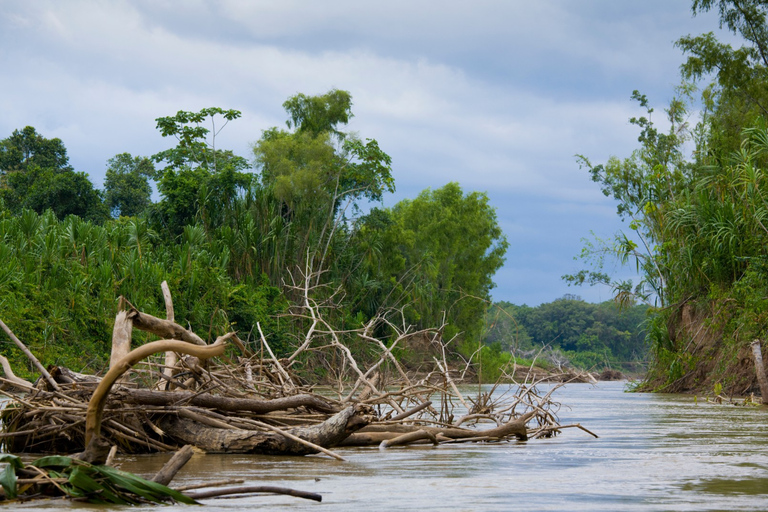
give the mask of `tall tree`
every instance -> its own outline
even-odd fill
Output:
[[[265,131],[253,148],[262,188],[277,201],[285,229],[281,229],[283,250],[295,258],[289,267],[309,259],[314,270],[326,269],[330,255],[341,240],[336,235],[345,230],[350,213],[364,200],[379,201],[384,193],[394,191],[394,180],[391,175],[391,160],[374,139],[363,140],[339,130],[339,125],[346,124],[351,117],[351,98],[348,92],[333,90],[323,96],[307,96],[300,94],[288,99],[283,105],[291,118],[287,123],[293,132],[274,128]]]
[[[370,254],[371,265],[361,270],[387,284],[380,292],[382,299],[388,295],[393,302],[400,297],[407,306],[411,321],[421,326],[440,325],[444,315],[448,324],[447,337],[462,331],[465,339],[477,341],[482,328],[485,309],[490,300],[490,290],[494,287],[493,276],[503,263],[508,243],[498,224],[495,209],[491,207],[486,194],[477,192],[464,193],[458,183],[450,183],[441,188],[423,191],[416,199],[402,201],[388,211],[376,210],[366,217],[364,227],[358,239],[360,246],[376,247]]]
[[[220,225],[223,220],[222,216],[240,192],[248,186],[251,180],[250,176],[244,172],[249,166],[247,161],[228,150],[217,148],[217,137],[228,123],[240,117],[241,113],[236,110],[226,110],[213,106],[197,112],[179,111],[176,115],[156,118],[157,128],[163,137],[173,137],[178,141],[176,146],[153,155],[152,159],[163,167],[157,170],[158,188],[163,200],[157,206],[168,229],[177,234],[187,225],[199,218],[208,227]]]
[[[134,216],[144,212],[151,203],[151,187],[148,180],[155,172],[154,165],[150,159],[142,157],[134,157],[128,153],[121,153],[109,160],[105,180],[105,202],[114,217],[123,216]]]
[[[730,44],[719,42],[712,32],[696,36],[688,35],[679,39],[676,44],[689,56],[681,67],[682,77],[688,80],[701,81],[714,77],[713,81],[705,89],[703,98],[706,129],[706,145],[699,148],[698,154],[704,163],[725,163],[730,153],[738,150],[741,139],[741,129],[752,125],[757,116],[768,117],[768,26],[766,19],[768,4],[763,0],[694,0],[691,6],[694,14],[717,9],[720,16],[720,26],[743,38],[744,44],[734,49]]]

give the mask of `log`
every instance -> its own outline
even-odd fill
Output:
[[[268,400],[240,398],[235,398],[185,392],[165,392],[137,389],[129,389],[123,388],[113,392],[113,399],[119,403],[153,406],[169,406],[181,404],[233,412],[242,411],[263,414],[275,411],[303,407],[324,413],[336,413],[340,409],[316,395],[302,394]]]
[[[50,373],[56,382],[62,384],[74,384],[88,388],[89,387],[96,387],[101,380],[101,378],[94,375],[88,375],[72,371],[68,368],[59,366],[54,366],[50,368]]]
[[[214,489],[207,491],[202,491],[195,493],[186,493],[187,496],[197,501],[198,500],[223,496],[227,496],[237,494],[264,493],[285,495],[322,502],[322,496],[318,494],[309,492],[274,486],[245,486],[241,487],[222,489]]]
[[[760,388],[763,405],[768,405],[768,377],[766,377],[761,349],[761,341],[756,339],[751,344],[752,351],[754,359],[755,368]]]
[[[121,310],[116,316],[113,329],[110,362],[110,368],[112,368],[131,351],[132,320],[128,316],[127,312]]]
[[[437,438],[441,436],[451,439],[467,439],[481,436],[488,438],[500,439],[514,435],[519,440],[524,441],[528,440],[526,424],[536,413],[531,411],[498,427],[485,430],[475,430],[451,427],[428,427],[424,426],[376,424],[366,426],[356,433],[350,436],[342,442],[340,446],[365,446],[378,445],[383,442],[394,439],[404,434],[408,434],[422,430],[427,433]]]
[[[152,479],[152,481],[167,486],[186,463],[190,460],[194,453],[194,448],[190,445],[185,445],[172,456],[171,458]]]
[[[275,432],[266,432],[254,430],[239,430],[208,427],[190,419],[171,415],[166,415],[158,421],[158,425],[170,436],[185,443],[193,445],[210,453],[247,453],[271,455],[304,455],[317,453],[318,451],[294,440],[285,437]],[[287,429],[286,432],[324,448],[337,445],[350,435],[370,422],[372,418],[367,413],[367,409],[357,406],[344,409],[324,422],[313,426]]]
[[[127,313],[127,318],[133,321],[133,326],[138,329],[153,333],[163,338],[185,341],[197,345],[203,346],[207,345],[205,341],[193,332],[184,328],[175,322],[155,317],[132,308]]]
[[[6,377],[6,381],[0,389],[6,385],[4,384],[9,384],[13,387],[19,387],[22,389],[28,389],[33,387],[32,383],[16,376],[13,371],[7,358],[1,355],[0,356],[0,364],[4,371]]]
[[[432,433],[424,429],[420,429],[414,432],[403,434],[394,438],[385,440],[379,445],[382,450],[393,446],[404,445],[419,441],[428,439],[435,445],[439,444],[436,436]]]
[[[165,360],[163,373],[169,380],[161,382],[160,389],[167,389],[173,375],[173,368],[177,362],[177,357],[175,352],[169,351],[165,353]],[[175,322],[175,314],[170,289],[166,280],[161,283],[161,287],[166,309],[166,321]]]

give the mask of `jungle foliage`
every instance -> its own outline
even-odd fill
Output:
[[[353,113],[350,93],[336,89],[320,96],[297,95],[285,101],[288,128],[268,127],[254,143],[251,161],[222,147],[221,139],[241,115],[239,111],[211,107],[197,112],[182,111],[156,120],[160,135],[174,141],[169,148],[149,157],[120,153],[108,161],[104,191],[95,190],[85,174],[72,170],[63,141],[44,137],[29,126],[0,141],[0,316],[46,364],[57,364],[77,370],[100,371],[108,359],[111,325],[120,295],[147,313],[165,316],[159,284],[166,279],[173,291],[176,316],[211,338],[233,328],[253,343],[258,322],[278,356],[289,353],[303,329],[303,320],[285,317],[289,305],[303,299],[295,284],[308,285],[317,304],[328,304],[323,313],[340,328],[355,328],[388,308],[401,308],[414,327],[443,325],[447,336],[476,340],[482,330],[485,305],[489,300],[493,274],[502,265],[507,244],[485,193],[465,192],[453,182],[391,207],[367,208],[395,190],[390,158],[374,140],[343,131]],[[4,341],[2,351],[18,369],[27,362]],[[152,202],[152,183],[159,193],[159,201]]]
[[[565,278],[577,284],[587,281],[611,283],[620,301],[642,299],[655,305],[655,315],[649,327],[653,363],[649,379],[650,387],[668,390],[692,389],[716,382],[731,386],[729,391],[740,392],[750,389],[738,370],[747,344],[756,337],[764,338],[768,323],[766,295],[768,291],[768,206],[766,168],[768,161],[768,31],[766,21],[768,2],[757,0],[693,0],[693,14],[717,8],[722,26],[744,40],[739,49],[718,41],[712,33],[681,37],[676,44],[688,57],[681,67],[683,84],[665,112],[668,129],[663,131],[655,125],[648,99],[637,91],[632,96],[646,112],[643,116],[629,120],[640,128],[639,147],[629,158],[613,158],[597,166],[584,157],[579,158],[606,195],[618,201],[618,214],[629,222],[630,234],[621,234],[608,246],[588,245],[582,256],[597,263],[597,267]],[[640,284],[613,282],[600,270],[600,253],[608,249],[624,261],[635,263],[643,278]],[[694,125],[687,121],[696,107],[701,116]]]
[[[502,301],[493,304],[486,314],[486,333],[483,339],[485,345],[531,359],[544,348],[559,352],[562,362],[580,369],[599,370],[606,368],[622,368],[626,365],[645,361],[648,353],[645,338],[646,305],[638,305],[628,308],[621,308],[613,301],[594,304],[585,302],[578,297],[569,295],[552,302],[533,307],[525,305],[521,306]]]

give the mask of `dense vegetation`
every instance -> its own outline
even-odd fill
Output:
[[[486,316],[486,333],[483,341],[498,353],[509,352],[530,359],[537,356],[541,359],[548,358],[554,365],[569,366],[584,369],[600,370],[604,368],[635,369],[637,363],[645,361],[647,354],[644,329],[647,306],[639,305],[622,309],[613,301],[596,304],[584,302],[578,296],[568,295],[560,299],[534,307],[524,305],[520,306],[505,302],[495,303]]]
[[[683,37],[676,42],[688,58],[681,67],[683,84],[665,112],[670,129],[662,131],[654,123],[648,98],[636,91],[633,95],[647,115],[629,120],[640,128],[639,147],[629,158],[613,158],[597,166],[584,157],[579,158],[606,195],[618,201],[618,214],[629,222],[630,231],[608,244],[590,243],[583,255],[596,261],[597,267],[566,278],[573,282],[610,282],[620,299],[629,302],[640,299],[653,303],[656,309],[649,331],[653,360],[648,387],[669,390],[695,389],[720,383],[729,392],[743,393],[755,385],[747,345],[752,339],[764,337],[768,326],[768,181],[768,116],[768,2],[761,0],[693,0],[693,14],[717,8],[722,26],[744,41],[739,49],[718,41],[712,33]],[[600,256],[606,248],[637,265],[643,276],[641,283],[613,282],[600,270]],[[701,114],[696,125],[688,124],[689,113],[698,108]],[[690,146],[694,151],[689,158],[685,153]]]
[[[240,111],[211,108],[156,119],[160,135],[176,141],[170,148],[152,156],[117,155],[108,161],[104,191],[95,189],[85,173],[72,169],[64,143],[26,126],[0,141],[0,317],[48,364],[63,364],[78,370],[99,371],[107,362],[112,321],[121,295],[143,311],[164,316],[159,284],[167,279],[174,295],[176,318],[213,337],[231,328],[250,338],[259,322],[277,354],[287,353],[306,324],[280,315],[303,298],[298,283],[310,290],[311,298],[338,329],[355,328],[386,309],[402,312],[402,322],[419,327],[441,327],[447,339],[472,340],[480,335],[494,272],[503,264],[507,243],[485,193],[465,192],[453,182],[387,208],[362,209],[394,190],[390,158],[373,139],[361,139],[342,130],[352,116],[350,94],[336,89],[321,96],[296,95],[285,102],[289,129],[268,128],[255,143],[249,160],[221,147],[222,129],[240,118]],[[27,362],[5,341],[1,350],[21,369]],[[159,201],[152,202],[152,182],[159,192]],[[377,334],[387,338],[385,323]]]

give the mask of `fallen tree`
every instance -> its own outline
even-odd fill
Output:
[[[335,331],[322,316],[321,307],[309,298],[311,277],[307,275],[303,288],[304,304],[293,314],[309,326],[290,358],[276,358],[258,324],[259,346],[253,351],[232,332],[221,335],[210,345],[196,334],[176,323],[167,286],[163,287],[169,319],[160,319],[140,312],[123,299],[113,327],[111,367],[104,377],[83,375],[66,368],[52,367],[34,384],[15,376],[7,363],[2,361],[7,376],[0,380],[11,400],[0,413],[0,440],[8,452],[76,453],[72,458],[88,464],[104,464],[109,452],[142,453],[174,451],[188,444],[206,452],[287,455],[323,454],[343,461],[333,447],[379,445],[390,447],[414,443],[495,442],[552,436],[560,432],[556,414],[558,406],[549,393],[540,397],[533,382],[526,382],[500,400],[493,397],[493,390],[464,395],[456,384],[467,371],[451,369],[440,329],[415,331],[400,326],[382,314],[355,331]],[[392,352],[413,338],[428,339],[437,349],[433,369],[416,374],[405,371]],[[296,374],[302,364],[322,364],[317,361],[335,361],[336,384],[319,393]],[[170,338],[152,342],[130,350],[133,328]],[[367,343],[367,362],[357,361],[346,340]],[[395,334],[386,343],[374,335],[383,325]]]

